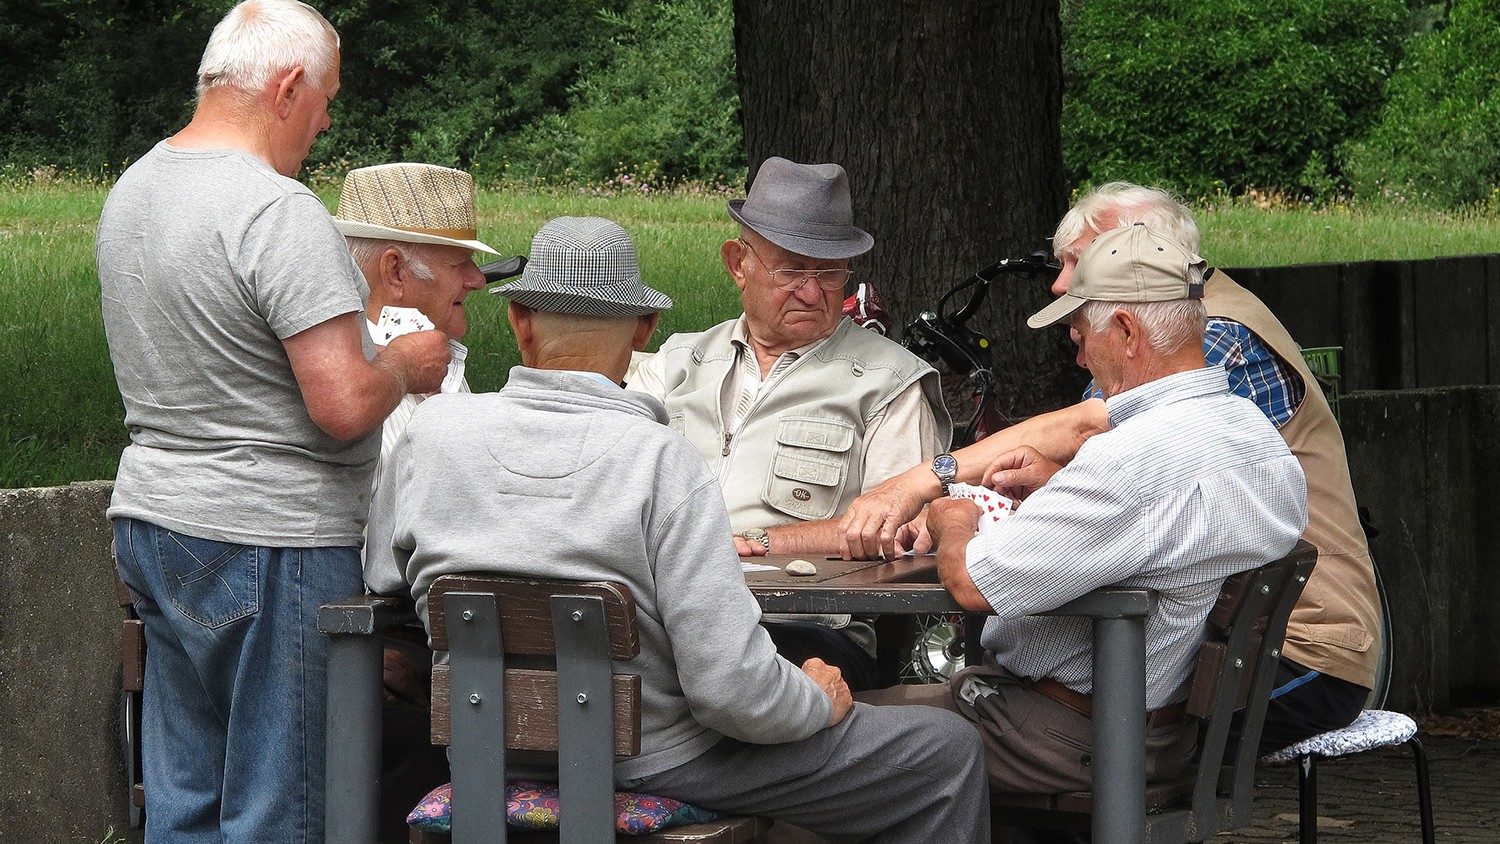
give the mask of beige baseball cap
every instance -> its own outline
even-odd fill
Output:
[[[1141,222],[1099,234],[1079,260],[1068,292],[1028,319],[1028,326],[1035,329],[1053,325],[1066,319],[1087,301],[1128,302],[1150,302],[1202,298],[1205,261],[1169,238],[1160,236]]]

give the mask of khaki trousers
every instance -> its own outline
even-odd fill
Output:
[[[992,664],[964,668],[947,684],[905,685],[854,695],[858,701],[879,705],[925,704],[954,711],[974,725],[981,735],[990,789],[994,792],[1052,794],[1092,790],[1092,720],[1031,688],[1030,682]],[[1152,784],[1180,776],[1189,766],[1196,744],[1198,720],[1184,717],[1180,722],[1146,728],[1147,781]]]

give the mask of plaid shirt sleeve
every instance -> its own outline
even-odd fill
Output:
[[[1242,324],[1227,319],[1209,318],[1205,331],[1204,350],[1206,363],[1211,366],[1221,366],[1227,371],[1231,392],[1253,401],[1278,429],[1288,422],[1303,399],[1303,386],[1299,377],[1275,355],[1255,334]]]
[[[1208,366],[1221,366],[1228,372],[1230,392],[1253,401],[1278,429],[1288,422],[1304,397],[1303,385],[1295,373],[1275,356],[1259,338],[1244,325],[1227,319],[1209,318],[1206,325],[1204,344],[1205,361]],[[1104,397],[1099,389],[1092,380],[1085,389],[1083,399]]]

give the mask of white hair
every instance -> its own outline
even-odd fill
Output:
[[[233,8],[213,29],[198,69],[197,95],[201,99],[209,89],[227,87],[246,93],[258,93],[274,75],[301,65],[310,79],[320,85],[330,83],[340,44],[337,33],[324,17],[310,5],[294,0],[245,0]]]
[[[345,238],[350,252],[356,263],[363,269],[366,265],[376,261],[389,249],[394,249],[402,261],[406,263],[412,274],[425,281],[432,281],[435,275],[429,262],[431,255],[423,245],[406,243],[398,241],[349,236]]]
[[[1115,180],[1102,185],[1081,197],[1060,221],[1053,237],[1053,248],[1058,257],[1086,231],[1098,233],[1143,222],[1155,232],[1176,242],[1192,254],[1198,254],[1200,239],[1199,231],[1190,211],[1166,190]]]
[[[1092,300],[1084,303],[1076,313],[1088,322],[1093,331],[1103,330],[1116,311],[1124,310],[1133,314],[1145,329],[1147,342],[1158,354],[1171,355],[1191,343],[1195,345],[1202,345],[1206,321],[1206,310],[1200,298],[1152,302],[1117,302]],[[1201,271],[1194,267],[1193,272],[1198,274],[1201,281]]]

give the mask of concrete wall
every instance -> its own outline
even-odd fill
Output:
[[[44,489],[0,490],[0,773],[0,842],[136,841],[140,837],[128,829],[123,766],[117,738],[120,610],[117,605],[109,552],[110,534],[104,515],[111,485],[106,481]]]
[[[1395,656],[1389,707],[1409,711],[1500,700],[1500,494],[1500,387],[1458,387],[1349,394],[1342,400],[1343,426],[1356,494],[1380,533],[1371,543],[1373,556],[1386,585],[1394,631]]]
[[[1343,390],[1387,390],[1500,383],[1500,255],[1477,255],[1409,261],[1376,261],[1255,268],[1225,268],[1228,274],[1254,293],[1281,318],[1289,332],[1305,347],[1344,346]]]

